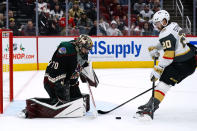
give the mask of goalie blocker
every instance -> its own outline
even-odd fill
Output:
[[[93,68],[92,67],[91,62],[90,65],[87,66],[83,68],[80,74],[80,78],[83,84],[84,83],[89,83],[90,86],[97,87],[99,83],[98,77],[97,76]]]
[[[57,118],[76,117],[81,117],[83,116],[89,111],[90,107],[89,100],[90,102],[89,96],[88,94],[84,94],[83,93],[82,98],[77,99],[67,103],[61,103],[59,100],[56,104],[52,105],[50,104],[51,102],[50,98],[35,98],[27,99],[26,102],[26,107],[23,111],[24,114],[23,117],[30,118]]]

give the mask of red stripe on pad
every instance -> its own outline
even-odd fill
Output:
[[[165,94],[159,90],[155,90],[155,92],[158,92],[164,96],[165,96]]]
[[[166,57],[162,57],[165,59],[173,59],[175,58]]]

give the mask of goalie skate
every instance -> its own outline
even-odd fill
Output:
[[[22,118],[27,118],[26,109],[24,109],[16,115],[19,117]]]

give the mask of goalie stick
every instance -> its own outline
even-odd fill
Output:
[[[83,83],[87,83],[88,88],[90,97],[93,107],[93,116],[96,118],[98,115],[97,108],[96,110],[96,105],[94,99],[93,94],[91,90],[91,89],[90,85],[91,86],[97,87],[99,82],[97,77],[92,67],[92,62],[90,62],[88,67],[84,68],[81,73],[81,77],[80,77]]]
[[[93,105],[93,116],[96,118],[98,116],[98,112],[97,111],[96,106],[92,92],[90,86],[88,82],[87,83],[88,87],[90,96],[91,97],[91,101]]]
[[[147,90],[132,98],[123,103],[116,107],[110,110],[106,111],[98,110],[97,112],[100,114],[106,114],[111,112],[122,106],[135,99],[144,94],[153,89],[154,88],[151,88]]]

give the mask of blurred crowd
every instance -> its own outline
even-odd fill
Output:
[[[39,35],[48,36],[66,36],[64,35],[73,36],[77,36],[81,34],[87,34],[93,36],[129,36],[127,35],[136,36],[151,36],[158,35],[158,31],[152,25],[152,18],[153,14],[161,8],[160,4],[160,0],[131,0],[130,4],[131,10],[130,22],[128,20],[128,0],[99,0],[99,21],[97,24],[97,0],[68,0],[68,6],[66,6],[65,0],[38,0],[38,23]],[[36,34],[35,21],[36,23],[36,5],[35,0],[9,0],[9,9],[8,13],[9,27],[7,28],[12,29],[15,36],[35,36]],[[5,18],[6,10],[6,1],[0,3],[0,28],[6,28],[6,16]],[[66,25],[66,7],[68,7],[68,21]],[[128,24],[130,23],[130,27]],[[96,28],[99,27],[99,29]]]

